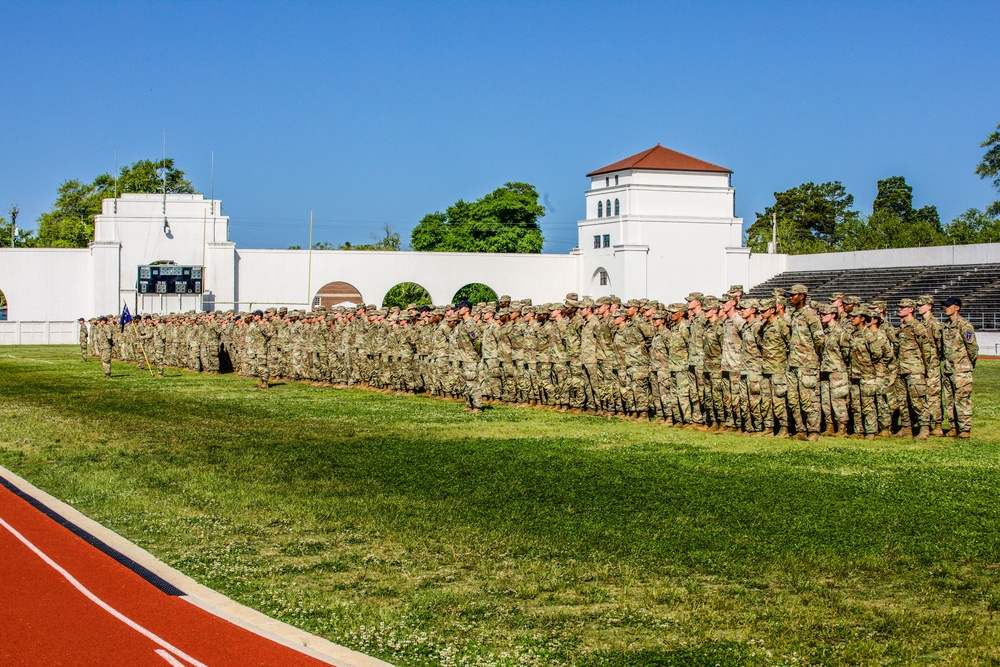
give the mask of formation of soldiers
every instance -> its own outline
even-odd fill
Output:
[[[165,365],[208,373],[233,371],[257,379],[262,389],[275,379],[299,380],[330,385],[463,398],[471,411],[480,411],[485,401],[655,421],[681,428],[816,440],[821,435],[926,437],[936,435],[970,436],[972,373],[979,353],[973,326],[960,315],[961,300],[953,296],[944,303],[945,321],[935,318],[933,296],[900,300],[898,329],[886,320],[886,302],[861,303],[858,298],[835,293],[828,304],[809,300],[808,287],[799,284],[763,299],[747,298],[736,284],[720,298],[691,292],[684,303],[662,304],[652,300],[589,299],[570,293],[563,302],[538,305],[504,296],[491,303],[380,309],[370,305],[308,312],[273,308],[246,314],[229,311],[146,316],[121,329],[113,316],[92,320],[90,343],[109,376],[111,356],[162,373]],[[86,361],[88,343],[83,325],[80,346]],[[941,430],[946,415],[950,432]]]

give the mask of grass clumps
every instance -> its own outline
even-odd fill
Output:
[[[650,665],[993,664],[1000,660],[1000,505],[995,501],[1000,482],[1000,364],[983,360],[976,373],[973,439],[864,441],[824,438],[818,443],[700,434],[653,425],[498,406],[472,416],[459,403],[286,383],[262,393],[240,378],[173,371],[157,380],[120,364],[107,382],[96,365],[74,361],[72,347],[7,347],[0,356],[0,462],[198,580],[269,615],[402,666],[561,665],[579,667]]]

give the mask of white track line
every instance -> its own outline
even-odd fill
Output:
[[[70,573],[60,566],[4,520],[0,517],[0,524],[26,546],[60,574],[73,586],[89,599],[110,614],[134,630],[145,636],[167,651],[155,651],[162,657],[168,651],[184,659],[196,667],[207,667],[206,665],[189,656],[155,634],[124,615],[109,605],[76,580]]]
[[[164,649],[158,649],[154,652],[161,657],[172,667],[187,667]]]

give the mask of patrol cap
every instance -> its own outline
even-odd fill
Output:
[[[668,319],[669,315],[667,311],[662,309],[657,309],[652,316],[652,320],[664,320]]]
[[[717,297],[711,296],[706,296],[703,301],[703,307],[707,310],[711,310],[719,308],[719,301]]]
[[[736,295],[731,291],[724,293],[720,299],[721,302],[725,302],[736,299]]]
[[[962,306],[962,301],[960,297],[956,296],[949,296],[945,301],[943,305],[947,308],[953,305]]]
[[[689,302],[694,301],[702,301],[704,298],[704,294],[700,292],[691,292],[685,297],[685,301]]]
[[[594,308],[596,304],[592,298],[587,297],[581,300],[579,304],[581,308]]]
[[[378,310],[378,307],[374,304],[369,304],[363,307],[367,310],[372,311]]]
[[[666,307],[666,310],[670,313],[675,313],[685,311],[688,309],[686,303],[678,303],[673,303]]]
[[[597,299],[596,304],[598,306],[610,305],[612,302],[612,298],[604,296]]]
[[[743,292],[744,290],[743,285],[741,284],[734,284],[730,286],[729,291],[732,292]]]
[[[803,284],[796,284],[791,287],[791,294],[808,294],[809,290],[807,286]]]
[[[521,300],[522,305],[527,306],[532,306],[532,299],[530,298],[526,298]]]
[[[901,298],[898,305],[901,308],[915,308],[917,304],[916,305],[916,301],[910,298]]]
[[[887,301],[880,299],[871,301],[871,305],[877,308],[881,309],[885,309],[887,305]]]
[[[861,302],[859,297],[853,295],[849,295],[844,297],[843,302],[846,305],[850,305],[859,306]]]
[[[503,295],[499,297],[499,302],[511,302],[512,298],[508,295]]]
[[[263,312],[268,313],[276,313],[277,311],[278,310],[274,307],[269,307]]]
[[[635,299],[629,299],[625,304],[625,308],[637,308],[641,306],[641,302]]]
[[[621,298],[616,296],[611,296],[610,298],[612,304],[616,304],[620,305],[621,303]]]
[[[917,305],[934,305],[934,297],[930,295],[921,295],[917,300]]]
[[[817,311],[822,315],[833,315],[837,313],[837,308],[830,304],[821,304]]]
[[[785,296],[787,295],[787,291],[783,288],[777,287],[779,288],[774,288],[772,291],[772,295],[777,297],[778,296]]]
[[[830,300],[832,301],[841,300],[844,298],[845,294],[842,292],[833,292],[830,296]]]
[[[784,294],[779,295],[775,295],[774,298],[775,304],[784,306],[788,302]]]
[[[746,298],[741,300],[739,304],[739,308],[744,309],[759,309],[760,305],[759,301],[755,298]]]
[[[579,300],[579,295],[575,292],[571,292],[566,294],[565,299],[567,301],[575,301]]]
[[[759,301],[759,309],[764,310],[770,309],[775,307],[775,302],[774,298],[764,298]]]

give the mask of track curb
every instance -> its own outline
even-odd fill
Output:
[[[393,667],[391,664],[344,647],[253,610],[201,584],[164,563],[145,550],[30,483],[5,467],[0,466],[0,475],[10,484],[133,561],[182,591],[181,598],[207,612],[253,633],[327,663],[341,667]]]

